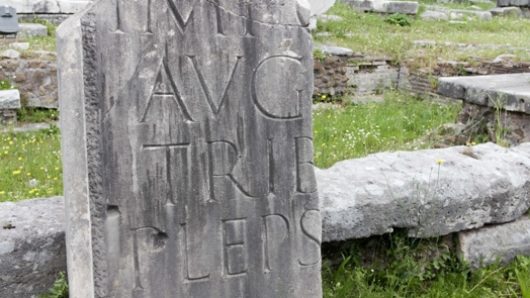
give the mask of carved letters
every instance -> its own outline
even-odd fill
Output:
[[[67,97],[83,99],[70,104],[74,112],[91,117],[70,116],[70,121],[89,122],[74,131],[65,125],[66,138],[75,141],[70,159],[87,163],[78,167],[83,171],[69,171],[79,188],[70,191],[79,206],[70,209],[87,211],[69,220],[86,229],[86,241],[69,246],[70,252],[91,258],[85,262],[79,257],[68,260],[84,265],[71,270],[73,294],[84,290],[82,281],[88,280],[94,292],[83,297],[131,297],[135,298],[206,297],[230,298],[235,297],[322,297],[320,286],[320,214],[313,165],[311,127],[312,56],[310,34],[298,24],[301,6],[294,0],[145,0],[141,1],[101,0],[89,8],[70,27],[76,29],[76,60],[63,64],[70,68],[83,66],[71,73],[81,77],[66,82],[83,82],[75,93],[63,83]]]

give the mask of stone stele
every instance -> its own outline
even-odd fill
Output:
[[[321,297],[320,263],[321,221],[312,157],[311,102],[313,82],[311,38],[306,28],[310,13],[309,8],[293,0],[168,0],[152,1],[101,0],[62,24],[58,31],[60,103],[67,221],[67,258],[71,297]]]

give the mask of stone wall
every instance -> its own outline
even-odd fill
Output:
[[[52,52],[37,51],[33,52],[23,53],[20,58],[14,59],[0,59],[0,80],[5,80],[10,82],[20,91],[22,104],[24,106],[50,108],[58,108],[57,97],[56,53]]]
[[[398,76],[398,68],[391,64],[389,59],[382,57],[370,57],[352,53],[350,56],[339,55],[327,55],[319,59],[315,59],[315,96],[326,95],[331,97],[348,95],[349,96],[361,96],[380,93],[383,89],[396,87]]]

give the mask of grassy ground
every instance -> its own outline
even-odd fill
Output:
[[[454,254],[443,241],[409,239],[398,233],[391,236],[385,236],[335,245],[328,245],[324,247],[324,254],[329,253],[324,260],[323,274],[324,286],[324,297],[350,298],[414,298],[418,297],[427,298],[482,298],[517,297],[530,298],[530,258],[519,258],[510,264],[505,266],[495,264],[480,270],[473,271]],[[338,261],[335,265],[331,265],[331,260]],[[343,254],[337,258],[336,254]]]
[[[338,161],[348,159],[360,157],[375,152],[405,149],[417,149],[429,147],[429,143],[415,144],[415,148],[411,148],[411,142],[443,124],[455,121],[457,114],[460,110],[460,105],[446,105],[416,98],[406,93],[390,91],[385,93],[385,103],[375,103],[356,106],[352,105],[339,109],[327,109],[319,110],[314,113],[314,132],[315,162],[318,167],[326,168]]]
[[[358,52],[386,56],[400,62],[412,59],[413,67],[430,67],[439,60],[478,62],[477,59],[490,60],[502,54],[510,53],[516,55],[516,60],[530,61],[530,53],[528,49],[530,42],[530,20],[505,17],[497,17],[490,21],[471,20],[465,23],[451,23],[447,21],[426,21],[412,17],[406,17],[411,21],[411,26],[404,26],[394,25],[384,21],[387,17],[381,15],[356,12],[344,4],[336,4],[329,13],[344,17],[342,22],[319,22],[318,32],[330,32],[332,37],[320,37],[315,34],[315,41],[320,42],[330,43],[350,48]],[[414,47],[414,40],[432,40],[442,44],[432,47],[420,49]],[[448,45],[442,45],[446,42],[472,44],[483,48],[464,49]],[[507,46],[518,48],[513,50],[507,49]],[[501,46],[496,49],[490,46]]]
[[[60,150],[59,133],[57,128],[50,129],[34,133],[4,133],[0,134],[0,202],[9,201],[17,201],[23,199],[58,195],[62,194],[62,169],[60,159]]]
[[[46,36],[31,37],[26,39],[18,38],[16,40],[12,38],[0,39],[0,51],[3,50],[8,49],[10,43],[15,41],[20,42],[27,42],[31,45],[28,50],[20,51],[22,56],[26,56],[30,55],[34,51],[55,51],[56,47],[56,35],[55,33],[57,26],[46,20],[41,19],[37,18],[22,21],[25,23],[36,23],[41,24],[47,27],[48,31],[48,35]]]

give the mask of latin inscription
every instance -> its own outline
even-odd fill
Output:
[[[289,1],[213,0],[195,0],[131,1],[113,0],[109,15],[117,17],[108,31],[118,39],[109,51],[120,50],[135,63],[135,67],[123,66],[107,57],[101,61],[124,72],[114,76],[127,81],[111,100],[112,104],[104,114],[108,129],[104,138],[112,140],[112,153],[107,158],[113,179],[109,184],[111,189],[105,227],[109,297],[293,297],[320,297],[318,285],[303,286],[309,279],[319,281],[321,226],[314,170],[310,115],[311,111],[311,56],[309,36],[305,29],[281,18],[299,13],[282,13],[291,5]],[[134,51],[128,52],[128,45],[135,45]]]

